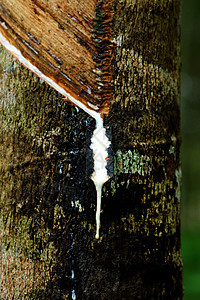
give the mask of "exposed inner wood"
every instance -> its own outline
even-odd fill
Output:
[[[85,0],[78,1],[74,0],[65,1],[59,0],[2,0],[0,4],[0,31],[9,42],[21,51],[22,55],[40,70],[44,74],[52,79],[74,97],[89,107],[105,114],[107,114],[112,97],[112,90],[111,61],[113,49],[111,41],[111,15],[110,0],[103,4],[103,1]]]

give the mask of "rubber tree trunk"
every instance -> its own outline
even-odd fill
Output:
[[[99,240],[95,239],[95,222],[96,194],[94,184],[88,176],[87,159],[91,133],[95,125],[93,120],[83,112],[69,105],[51,88],[23,67],[4,49],[0,48],[1,73],[0,82],[1,91],[0,138],[0,170],[1,246],[0,250],[1,262],[1,299],[125,299],[182,299],[182,264],[180,248],[180,170],[179,153],[180,139],[179,135],[180,47],[179,18],[180,0],[113,1],[113,43],[115,43],[115,53],[112,63],[115,99],[108,116],[105,121],[112,130],[112,142],[114,161],[114,175],[104,186],[103,191],[100,236]]]

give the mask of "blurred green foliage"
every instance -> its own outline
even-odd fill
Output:
[[[182,249],[184,268],[184,283],[185,293],[184,300],[200,300],[200,0],[182,0],[182,12],[181,16],[182,36],[182,85],[181,92],[182,96],[181,103],[181,109],[182,119],[181,123],[182,137],[182,167],[183,171],[182,202]]]
[[[182,131],[182,155],[183,177],[183,227],[186,226],[200,225],[200,161],[199,157],[200,153],[200,54],[200,0],[190,0],[192,1],[183,0],[182,3],[182,77],[182,87],[181,91],[182,97],[181,105],[182,121],[181,125]]]
[[[184,285],[185,293],[184,300],[199,300],[200,298],[200,244],[200,236],[199,232],[192,231],[190,230],[183,230],[182,235],[182,252],[184,264]]]

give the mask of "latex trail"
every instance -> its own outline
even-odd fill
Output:
[[[100,117],[100,119],[96,119],[96,128],[94,131],[91,141],[91,145],[90,147],[93,151],[94,167],[94,171],[91,177],[95,185],[97,194],[97,199],[96,220],[96,237],[98,240],[99,236],[100,221],[101,201],[102,187],[103,185],[109,178],[106,167],[107,163],[108,155],[108,148],[110,144],[110,142],[107,137],[105,128],[103,126],[103,121]]]
[[[97,194],[97,199],[96,222],[96,237],[98,240],[99,236],[100,220],[101,202],[102,186],[109,178],[106,167],[107,163],[108,153],[107,151],[110,143],[106,135],[106,131],[103,125],[103,121],[100,113],[88,108],[84,104],[77,100],[68,93],[61,87],[57,84],[50,78],[42,73],[41,71],[25,58],[19,50],[14,46],[9,43],[4,36],[0,33],[0,43],[27,68],[33,72],[39,77],[65,97],[69,99],[70,101],[83,110],[96,120],[96,128],[94,131],[91,141],[91,146],[90,146],[93,151],[94,167],[94,171],[91,177],[95,185]]]

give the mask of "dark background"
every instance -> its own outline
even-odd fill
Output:
[[[184,268],[184,283],[185,293],[184,300],[200,300],[200,0],[182,0],[181,24],[182,26],[182,74],[181,78],[182,82],[181,95],[181,108],[182,118],[181,122],[182,138],[182,167],[183,173],[182,196],[182,249]]]

